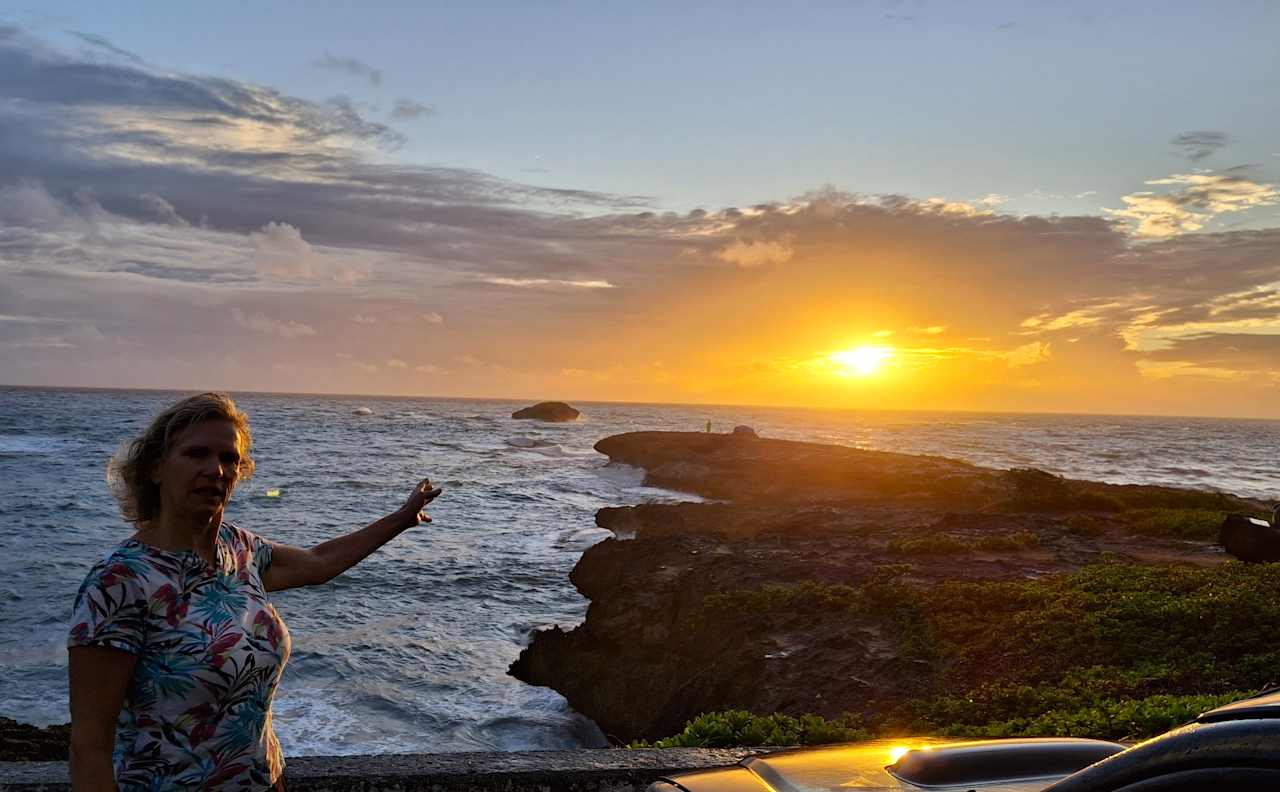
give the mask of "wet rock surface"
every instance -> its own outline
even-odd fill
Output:
[[[644,468],[648,484],[692,492],[725,502],[644,505],[601,509],[595,521],[616,535],[588,549],[570,575],[572,582],[591,603],[584,623],[568,632],[558,628],[538,631],[510,670],[518,679],[555,689],[617,742],[670,736],[699,713],[730,709],[837,717],[850,712],[870,716],[925,692],[927,673],[901,651],[901,638],[886,621],[835,610],[804,612],[707,607],[716,595],[810,582],[857,587],[893,569],[913,586],[932,586],[944,581],[1035,580],[1106,559],[1136,563],[1218,565],[1228,558],[1214,542],[1138,534],[1134,516],[1157,508],[1256,510],[1261,505],[1229,496],[1168,488],[1071,481],[1034,470],[997,471],[951,460],[778,440],[707,434],[646,432],[607,437],[595,447],[614,461]]]
[[[8,762],[19,761],[47,761],[64,760],[68,759],[70,728],[69,724],[59,725],[41,728],[21,723],[8,718],[0,717],[0,761]]]

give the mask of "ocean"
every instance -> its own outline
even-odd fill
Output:
[[[244,393],[235,396],[253,422],[257,474],[237,490],[226,519],[271,539],[306,546],[364,525],[398,507],[418,480],[429,475],[445,492],[429,509],[435,521],[407,533],[326,586],[275,593],[272,599],[294,636],[293,654],[275,704],[275,726],[287,755],[554,749],[604,745],[602,733],[551,690],[524,685],[505,673],[535,628],[580,623],[587,605],[567,577],[583,550],[610,535],[592,519],[599,507],[698,498],[642,486],[642,470],[607,466],[591,446],[606,435],[642,430],[726,431],[746,423],[765,436],[952,457],[999,468],[1031,466],[1076,478],[1195,487],[1269,499],[1280,496],[1280,422],[1186,418],[808,410],[779,408],[581,403],[582,418],[563,425],[510,420],[510,412],[528,403],[478,400],[406,399]],[[111,454],[181,393],[0,388],[0,715],[43,726],[68,721],[65,638],[74,593],[90,565],[131,533],[106,490],[103,471]]]

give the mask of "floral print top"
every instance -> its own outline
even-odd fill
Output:
[[[262,576],[272,562],[272,545],[249,532],[223,522],[215,542],[216,564],[210,566],[195,551],[167,551],[130,538],[92,568],[76,595],[68,646],[104,646],[128,652],[138,657],[117,724],[113,760],[120,789],[270,788],[283,772],[283,756],[271,722],[271,702],[291,648],[289,633],[265,595]]]

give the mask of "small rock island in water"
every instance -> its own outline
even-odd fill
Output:
[[[581,415],[578,410],[563,402],[548,401],[538,403],[529,407],[523,408],[512,413],[511,418],[516,419],[530,419],[551,422],[565,422],[575,420]]]
[[[841,719],[875,735],[929,733],[962,736],[1065,735],[1136,739],[1184,723],[1201,711],[1274,682],[1280,656],[1273,637],[1280,614],[1280,565],[1236,563],[1217,546],[1218,531],[1227,513],[1266,513],[1266,504],[1219,493],[1071,480],[1033,469],[994,470],[947,459],[729,434],[640,432],[604,438],[595,447],[612,461],[645,469],[647,485],[692,492],[714,501],[600,509],[595,521],[616,535],[586,550],[569,577],[590,604],[584,623],[566,632],[558,627],[537,631],[510,670],[518,679],[553,688],[617,742],[665,738],[702,713],[736,710]]]

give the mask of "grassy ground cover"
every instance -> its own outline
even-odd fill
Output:
[[[924,588],[904,581],[909,565],[887,565],[862,586],[831,586],[810,582],[709,595],[702,604],[707,618],[757,618],[773,610],[832,613],[878,624],[897,639],[899,655],[928,669],[927,695],[864,722],[855,715],[832,721],[811,716],[757,715],[741,712],[708,713],[689,723],[684,731],[658,744],[685,745],[816,744],[880,735],[931,734],[962,736],[1076,736],[1115,739],[1142,739],[1184,723],[1200,712],[1268,686],[1280,679],[1280,646],[1273,637],[1280,618],[1280,564],[1247,565],[1233,562],[1214,567],[1144,566],[1110,562],[1045,579],[1004,582],[947,582]],[[1139,517],[1192,535],[1210,521],[1178,510],[1153,509]]]

